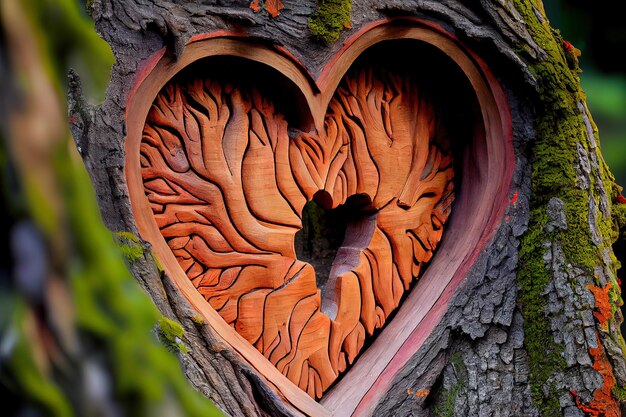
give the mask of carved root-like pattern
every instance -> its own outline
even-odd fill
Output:
[[[197,79],[186,83],[171,81],[158,95],[148,115],[141,146],[141,165],[145,191],[162,234],[192,283],[219,315],[292,381],[316,400],[357,357],[367,339],[382,327],[438,247],[453,198],[453,170],[451,154],[432,105],[410,77],[364,67],[347,74],[330,103],[322,132],[309,132],[290,137],[286,120],[260,92],[210,80]],[[301,229],[303,206],[314,198],[328,209],[338,207],[354,194],[368,197],[365,213],[348,224],[343,246],[339,249],[324,291],[318,290],[312,265],[298,260],[294,251],[294,234]]]

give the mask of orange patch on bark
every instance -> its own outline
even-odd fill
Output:
[[[611,306],[611,302],[609,296],[609,292],[611,288],[611,284],[609,283],[603,288],[592,285],[588,285],[587,287],[594,295],[596,303],[595,307],[597,311],[593,313],[598,320],[600,324],[603,328],[607,324],[609,319],[612,317]]]
[[[595,391],[593,399],[587,404],[582,403],[575,392],[570,391],[575,397],[576,404],[578,408],[587,413],[592,417],[621,417],[619,404],[613,396],[612,391],[615,384],[615,380],[610,363],[609,363],[599,338],[597,334],[598,348],[590,348],[589,351],[593,361],[593,368],[600,373],[603,379],[603,386]]]
[[[250,4],[250,9],[251,9],[256,13],[260,11],[262,7],[259,0],[253,0]]]
[[[283,8],[283,4],[281,0],[266,0],[265,3],[265,8],[268,13],[273,17],[275,18],[279,16],[280,12]]]
[[[260,0],[253,0],[250,4],[250,8],[256,13],[260,11],[263,8],[274,18],[278,17],[280,13],[284,6],[281,0],[265,0],[262,5]]]
[[[421,389],[415,393],[415,396],[418,397],[425,397],[429,395],[430,391],[425,389]]]

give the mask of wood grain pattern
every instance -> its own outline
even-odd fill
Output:
[[[364,66],[347,73],[329,104],[323,129],[289,136],[287,122],[270,100],[256,90],[203,79],[170,82],[158,95],[148,115],[141,145],[141,170],[145,191],[160,231],[191,282],[220,316],[293,382],[316,400],[352,364],[367,340],[384,324],[438,246],[453,198],[453,167],[444,131],[428,98],[409,76]],[[313,198],[328,210],[342,205],[353,195],[367,196],[368,204],[349,226],[323,292],[317,288],[314,268],[296,258],[293,235],[300,229],[303,206]]]

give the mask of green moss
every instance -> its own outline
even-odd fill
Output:
[[[459,374],[463,372],[461,371],[465,371],[465,366],[464,366],[461,354],[458,352],[456,352],[450,356],[449,361],[454,367],[457,374]]]
[[[532,397],[544,417],[561,414],[558,399],[560,394],[550,379],[556,370],[565,368],[566,364],[562,356],[563,346],[554,343],[545,311],[547,301],[543,292],[552,278],[544,263],[544,242],[557,241],[562,245],[567,261],[584,269],[592,276],[594,266],[603,264],[601,257],[602,249],[611,245],[616,240],[615,225],[612,219],[603,219],[601,214],[597,212],[598,226],[603,239],[603,245],[600,249],[592,243],[588,223],[588,190],[582,190],[578,187],[575,166],[578,159],[578,143],[588,152],[595,152],[585,140],[586,130],[582,116],[577,105],[586,99],[580,88],[577,68],[570,68],[560,34],[550,28],[547,20],[539,21],[531,2],[516,0],[516,7],[523,17],[534,40],[546,53],[546,58],[529,67],[539,82],[539,105],[536,110],[537,120],[537,137],[532,150],[531,211],[528,231],[522,239],[522,243],[517,281],[520,288],[519,300],[524,319],[525,343],[529,358]],[[551,197],[557,197],[564,202],[568,228],[549,234],[543,229],[548,219],[544,208]],[[606,190],[612,190],[613,178],[598,154],[603,184]],[[593,175],[591,189],[595,191],[595,179]],[[541,12],[540,1],[534,6]],[[613,301],[619,302],[614,294]]]
[[[614,396],[622,402],[626,402],[626,387],[620,387],[616,385],[616,386],[613,387],[612,392]]]
[[[194,315],[191,319],[195,324],[200,325],[204,325],[205,323],[205,321],[203,317],[199,315],[195,316]]]
[[[164,269],[161,263],[155,253],[153,251],[152,256],[154,260],[156,265],[159,272],[162,273],[164,272]]]
[[[435,416],[440,417],[454,417],[454,409],[456,400],[460,392],[463,388],[462,383],[458,382],[447,392],[442,403],[436,407],[435,407],[433,411]]]
[[[174,352],[179,351],[186,353],[188,353],[188,349],[181,340],[184,334],[184,330],[180,324],[163,316],[158,323],[157,332],[159,338],[169,350]]]
[[[544,389],[547,385],[549,394],[554,394],[556,389],[549,381],[551,375],[556,368],[561,369],[565,367],[565,362],[561,355],[564,347],[554,344],[548,321],[545,316],[546,301],[543,297],[543,293],[551,277],[547,270],[541,257],[544,250],[541,246],[542,233],[540,231],[544,222],[533,219],[536,224],[529,226],[529,230],[522,240],[522,247],[520,251],[520,268],[517,275],[517,280],[520,287],[519,301],[524,319],[525,345],[529,358],[532,397],[543,411],[545,416],[556,415],[559,410],[559,405],[556,396],[543,396]],[[532,217],[539,217],[537,213]]]
[[[309,21],[309,29],[312,35],[317,38],[328,44],[336,42],[344,29],[349,27],[350,23],[350,16],[352,5],[351,0],[318,0],[317,9]]]
[[[117,232],[113,234],[117,237],[117,239],[119,248],[122,254],[129,264],[131,264],[138,259],[142,258],[144,256],[144,252],[139,240],[138,237],[129,232]]]
[[[614,220],[617,226],[617,228],[621,234],[621,238],[626,239],[626,204],[613,204],[613,212]]]
[[[455,373],[457,376],[457,383],[453,385],[450,389],[446,391],[439,403],[433,408],[433,412],[436,417],[453,417],[454,415],[456,401],[460,393],[466,389],[467,372],[462,361],[461,355],[457,352],[451,356],[449,360],[455,369]]]

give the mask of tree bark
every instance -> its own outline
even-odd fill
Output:
[[[229,416],[296,415],[303,413],[275,392],[268,380],[206,324],[155,260],[149,243],[141,239],[129,196],[125,174],[125,151],[127,98],[133,92],[147,62],[163,47],[173,63],[182,56],[191,37],[207,33],[236,32],[287,51],[316,79],[349,37],[375,22],[392,18],[417,18],[443,28],[484,61],[504,91],[513,127],[514,173],[506,191],[510,201],[491,240],[471,263],[434,329],[367,406],[356,409],[356,415],[413,415],[548,416],[619,415],[626,395],[625,345],[619,330],[621,298],[612,246],[625,224],[626,210],[618,197],[620,190],[601,157],[597,133],[580,88],[576,50],[550,27],[541,2],[484,0],[468,3],[457,1],[352,0],[350,25],[335,43],[325,44],[310,35],[308,23],[316,11],[316,2],[285,1],[283,9],[275,11],[267,0],[264,8],[255,13],[246,2],[203,2],[95,0],[91,10],[99,34],[112,46],[116,59],[104,104],[92,108],[81,98],[78,78],[71,74],[70,107],[73,134],[95,188],[104,221],[124,245],[130,244],[127,231],[137,238],[143,254],[131,260],[130,269],[164,315],[181,323],[188,352],[178,354],[189,381]]]

